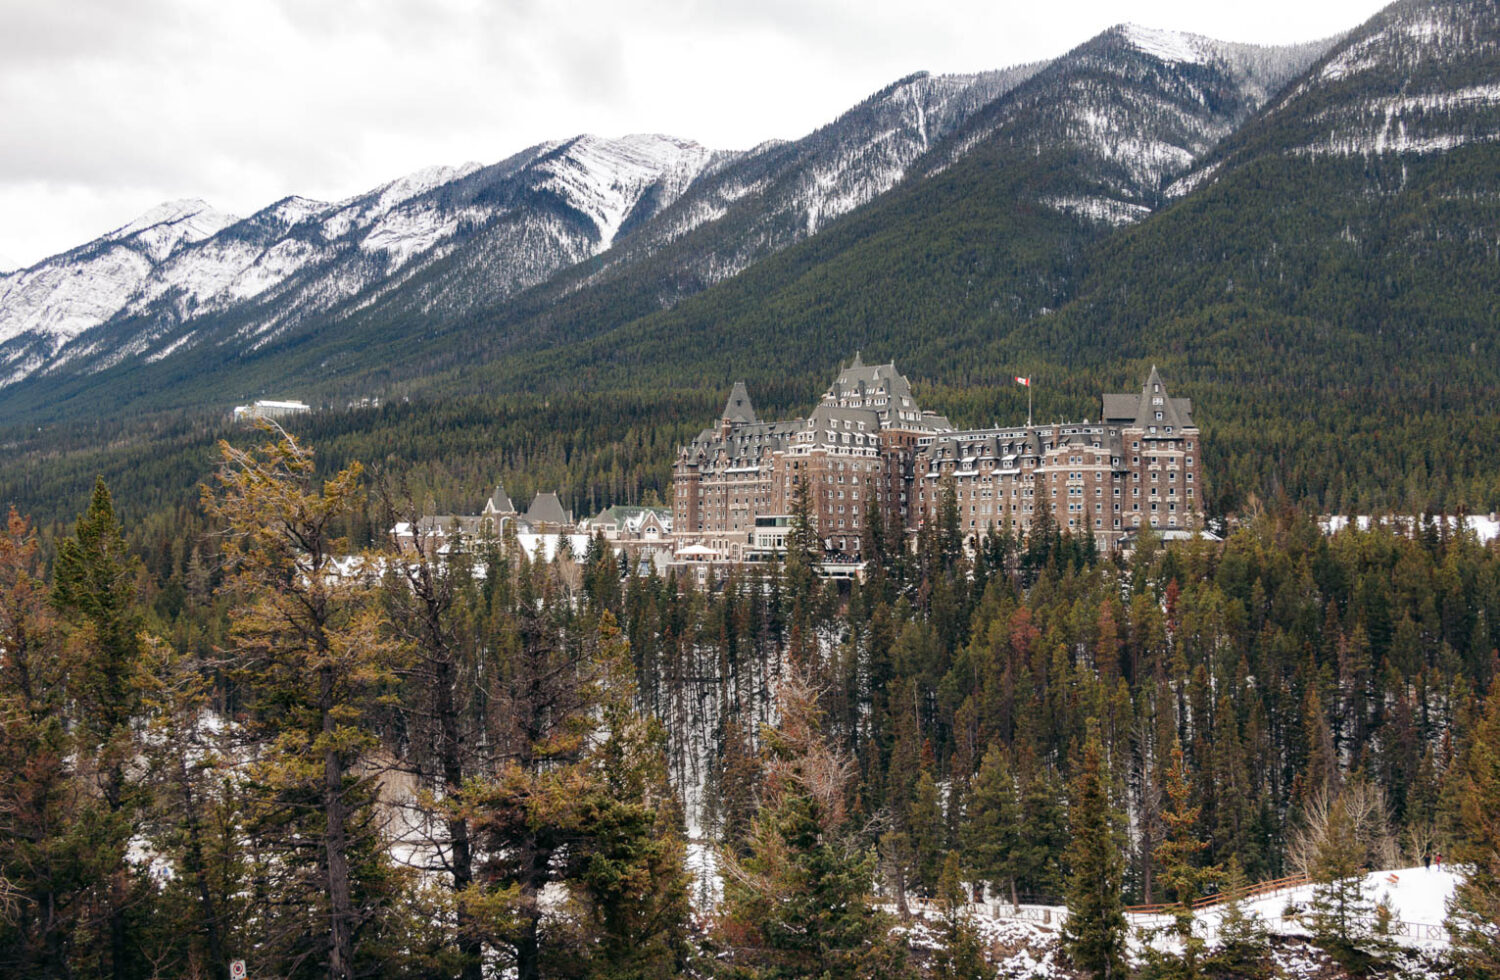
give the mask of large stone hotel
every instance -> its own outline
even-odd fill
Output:
[[[782,549],[799,485],[808,486],[810,510],[829,559],[858,560],[862,533],[870,519],[895,515],[909,532],[937,516],[943,478],[952,477],[964,534],[976,540],[1001,529],[1023,535],[1045,507],[1059,528],[1093,534],[1101,548],[1116,548],[1124,536],[1147,526],[1164,532],[1193,530],[1201,524],[1200,440],[1189,399],[1171,397],[1154,367],[1139,393],[1104,394],[1098,421],[960,430],[915,403],[909,382],[890,364],[865,366],[856,355],[805,420],[760,422],[743,383],[735,383],[720,421],[680,450],[674,469],[673,534],[678,547],[729,562],[761,559]]]

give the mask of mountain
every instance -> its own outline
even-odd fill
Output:
[[[1178,376],[1198,378],[1196,398],[1216,404],[1221,489],[1320,501],[1332,511],[1463,506],[1493,510],[1500,502],[1500,458],[1488,451],[1500,433],[1491,407],[1500,393],[1500,251],[1493,231],[1500,226],[1500,88],[1500,3],[1415,1],[1394,4],[1352,32],[1168,190],[1174,202],[1155,217],[1100,244],[1070,304],[1007,338],[1005,356],[1042,357],[1083,374],[1129,359],[1155,358]]]
[[[300,330],[315,333],[349,317],[402,315],[414,322],[495,304],[603,252],[610,258],[589,268],[597,279],[674,245],[705,224],[737,229],[711,248],[679,247],[677,263],[700,289],[813,232],[825,222],[889,189],[929,144],[1034,68],[960,76],[912,76],[878,93],[830,125],[797,142],[767,144],[747,152],[713,152],[690,142],[653,135],[610,140],[590,136],[534,147],[491,167],[432,168],[333,206],[294,197],[159,254],[108,293],[45,293],[48,285],[80,277],[73,252],[26,270],[27,292],[47,295],[52,305],[72,312],[67,332],[51,329],[25,305],[6,310],[13,328],[0,338],[0,358],[13,382],[32,375],[81,377],[120,365],[149,364],[207,346],[217,359],[243,357]]]
[[[643,267],[615,286],[559,298],[542,289],[547,303],[496,311],[490,335],[526,338],[529,356],[507,360],[503,341],[496,341],[496,371],[505,387],[531,388],[581,378],[594,385],[651,383],[641,372],[785,379],[787,364],[823,365],[828,352],[875,348],[900,356],[914,376],[984,378],[972,370],[997,336],[1020,328],[1066,305],[1082,280],[1091,249],[1168,203],[1165,190],[1334,42],[1267,50],[1124,26],[1111,29],[1043,67],[968,117],[914,163],[907,180],[798,248],[767,258],[697,299],[673,306],[655,301],[677,270]],[[1006,369],[992,360],[988,375],[1001,377]]]
[[[1069,144],[1091,155],[1108,188],[1103,197],[1050,200],[1050,206],[1112,224],[1128,224],[1145,216],[1161,203],[1161,193],[1170,179],[1192,165],[1329,47],[1329,40],[1274,48],[1227,43],[1200,36],[1124,24],[1113,28],[1059,59],[1036,83],[974,115],[944,147],[925,162],[923,173],[938,173],[980,143],[998,141],[1013,148],[1040,151]]]
[[[477,239],[491,261],[484,284],[489,296],[505,296],[608,246],[624,220],[671,202],[714,157],[697,144],[653,135],[610,140],[586,136],[529,149],[491,167],[430,168],[337,204],[288,197],[241,221],[201,221],[175,237],[157,229],[189,224],[174,204],[94,243],[11,276],[0,304],[0,358],[14,380],[29,373],[94,372],[131,359],[149,363],[204,341],[238,350],[253,349],[374,285],[391,289],[416,270]],[[227,335],[200,332],[199,324],[231,313],[235,328]],[[122,255],[129,258],[123,272],[116,270]],[[150,233],[149,248],[135,245]]]
[[[575,343],[675,305],[838,223],[841,216],[890,195],[902,182],[928,184],[974,152],[993,158],[998,146],[1016,151],[1019,173],[1041,174],[1054,189],[1034,203],[1067,218],[1063,255],[1110,227],[1148,215],[1166,186],[1322,50],[1320,45],[1265,49],[1122,26],[1049,63],[965,76],[916,75],[897,81],[802,140],[717,155],[683,142],[662,153],[663,137],[604,142],[590,137],[534,148],[494,167],[463,174],[388,205],[379,192],[284,224],[263,214],[177,255],[113,318],[59,348],[45,363],[26,362],[33,382],[0,396],[0,413],[38,410],[51,417],[111,397],[185,403],[205,390],[222,391],[225,380],[247,395],[298,378],[327,390],[354,391]],[[1045,175],[1056,152],[1078,155],[1077,162]],[[1057,303],[1054,289],[1035,305]]]
[[[0,384],[17,380],[45,365],[57,347],[118,314],[147,281],[153,270],[182,248],[209,238],[238,221],[234,216],[213,209],[200,199],[164,203],[124,226],[56,258],[0,277]]]

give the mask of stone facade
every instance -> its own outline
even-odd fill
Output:
[[[1105,394],[1098,421],[956,431],[946,419],[917,407],[908,382],[892,364],[866,366],[857,358],[842,372],[807,419],[766,423],[757,418],[743,384],[736,384],[718,426],[706,430],[680,451],[674,469],[673,535],[679,547],[709,549],[724,561],[757,560],[777,550],[799,489],[807,486],[809,509],[829,557],[856,558],[868,520],[895,518],[912,533],[937,516],[945,478],[953,481],[962,529],[974,541],[1000,529],[1024,535],[1045,507],[1060,529],[1092,533],[1102,548],[1115,548],[1123,536],[1144,527],[1190,531],[1202,524],[1201,446],[1189,399],[1172,398],[1154,367],[1139,394]]]

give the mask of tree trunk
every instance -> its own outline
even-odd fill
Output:
[[[464,777],[464,750],[462,729],[453,697],[454,669],[450,659],[442,658],[437,663],[435,673],[435,710],[439,722],[441,737],[440,756],[446,793],[450,798],[460,792]],[[460,816],[446,821],[451,847],[450,864],[454,892],[463,892],[473,882],[473,858],[468,821]],[[482,980],[482,943],[470,930],[471,916],[461,904],[457,911],[458,946],[465,959],[460,980]]]
[[[516,945],[517,980],[540,980],[540,927],[542,912],[540,903],[541,891],[547,880],[551,854],[550,849],[540,847],[535,840],[529,840],[523,847],[524,858],[521,868],[522,927]]]
[[[336,749],[331,746],[324,751],[325,763],[323,802],[326,825],[324,839],[330,922],[328,976],[331,980],[348,980],[352,977],[353,907],[348,859],[347,813],[343,795],[344,764]],[[331,735],[336,727],[331,710],[333,685],[332,667],[320,667],[320,699],[322,706],[322,727],[325,734]]]
[[[216,976],[228,976],[227,958],[222,942],[217,913],[204,857],[202,824],[185,758],[178,754],[179,771],[178,777],[182,785],[186,819],[187,847],[186,864],[189,871],[193,874],[199,899],[212,973]]]
[[[129,888],[128,873],[121,867],[115,871],[110,891],[110,911],[109,918],[111,973],[113,980],[125,980],[128,975],[127,954],[127,926],[125,911]],[[125,809],[124,789],[125,781],[123,766],[114,763],[110,768],[104,795],[112,817]]]

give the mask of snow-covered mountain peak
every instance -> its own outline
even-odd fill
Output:
[[[328,211],[333,206],[328,203],[299,196],[291,195],[278,201],[259,212],[256,217],[290,227]]]
[[[1218,42],[1199,35],[1147,27],[1125,22],[1112,30],[1133,47],[1164,62],[1179,64],[1202,64],[1212,61],[1217,52]]]
[[[210,216],[216,213],[206,202],[198,198],[186,198],[161,203],[151,208],[133,220],[101,237],[106,240],[120,240],[161,224],[173,224],[189,220],[201,215]]]
[[[183,245],[206,239],[239,220],[237,216],[214,209],[201,199],[191,198],[162,203],[150,209],[129,223],[101,237],[105,241],[124,241],[129,239],[144,249],[153,262],[161,262]]]
[[[482,169],[482,165],[476,162],[469,162],[458,166],[437,165],[426,167],[380,186],[368,194],[349,199],[344,205],[350,204],[372,195],[376,197],[376,207],[380,210],[387,210],[405,201],[443,185],[460,179]]]

